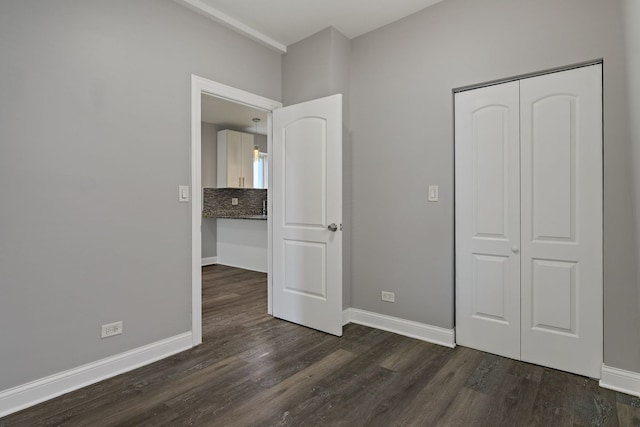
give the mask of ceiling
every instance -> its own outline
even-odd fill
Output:
[[[275,49],[285,52],[288,46],[330,26],[334,27],[348,38],[353,38],[395,21],[443,0],[175,0],[180,3],[229,27]]]
[[[201,121],[214,124],[224,128],[261,134],[265,135],[267,132],[267,112],[233,102],[220,98],[203,94],[201,97]],[[255,131],[255,123],[251,120],[255,117],[262,119],[258,124],[258,132]]]
[[[286,47],[330,26],[334,27],[350,39],[395,21],[441,1],[436,0],[242,0],[174,0],[255,40],[279,51],[286,52]],[[257,134],[267,134],[267,112],[212,96],[202,95],[202,121],[241,131],[255,132],[255,125],[251,119],[255,117],[260,118]]]

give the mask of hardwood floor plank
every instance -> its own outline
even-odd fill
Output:
[[[445,363],[452,350],[447,348],[427,343],[421,343],[422,352],[415,354],[413,359],[408,359],[398,374],[389,385],[381,394],[376,405],[374,405],[366,419],[369,424],[382,425],[392,425],[405,410],[412,405],[417,395],[433,378]]]
[[[334,372],[319,382],[318,386],[328,390],[321,405],[313,412],[308,409],[297,415],[303,424],[323,423],[325,425],[364,425],[372,409],[380,399],[386,389],[390,387],[397,374],[379,365],[394,352],[405,339],[387,332],[376,336],[385,338],[380,343],[368,351],[360,353],[355,359],[338,371]],[[358,409],[363,408],[363,413]]]
[[[149,418],[149,425],[158,425],[162,424],[175,425],[179,424],[192,425],[200,425],[215,421],[218,415],[232,407],[238,405],[244,400],[256,395],[265,389],[252,381],[245,379],[251,371],[248,365],[227,377],[222,384],[203,384],[190,390],[185,393],[167,401],[166,406],[170,408],[170,412],[164,414],[160,417]]]
[[[479,365],[484,355],[481,352],[464,347],[457,347],[451,354],[446,362],[433,378],[417,393],[411,405],[405,409],[394,424],[399,426],[404,425],[434,425],[444,417],[455,398]]]
[[[384,360],[380,365],[385,368],[397,372],[402,371],[408,368],[415,360],[423,355],[425,350],[424,342],[417,340],[404,340],[392,354]]]
[[[76,425],[87,425],[116,426],[127,422],[138,414],[146,412],[170,399],[204,383],[216,380],[220,381],[227,374],[247,364],[236,357],[230,357],[219,362],[199,369],[192,369],[183,376],[171,382],[171,387],[156,387],[152,389],[147,388],[140,393],[129,397],[125,400],[121,400],[116,404],[109,405],[109,413],[91,412],[86,412],[79,416],[74,417],[71,421]]]
[[[397,373],[381,367],[372,367],[363,373],[337,387],[326,382],[320,384],[327,392],[323,404],[314,412],[307,410],[299,414],[300,422],[296,422],[296,418],[292,416],[289,425],[357,426],[362,425],[372,425],[367,420],[373,407],[380,401],[380,396],[391,384]]]
[[[640,426],[640,408],[628,405],[621,403],[617,403],[616,406],[619,423],[620,426],[632,426],[636,427]]]
[[[488,427],[501,426],[513,426],[521,424],[523,419],[528,419],[531,417],[539,383],[529,378],[529,375],[513,375],[510,373],[506,373],[498,384],[497,388],[490,394],[493,400],[487,411],[486,418],[481,424]]]
[[[510,370],[512,365],[517,362],[510,359],[495,355],[486,353],[475,371],[468,380],[465,386],[476,391],[487,394],[492,394],[496,392],[504,375]]]
[[[220,425],[248,426],[258,424],[263,420],[276,416],[284,416],[299,394],[307,392],[312,389],[313,385],[334,369],[338,369],[357,356],[355,354],[345,350],[340,349],[311,366],[293,375],[277,385],[243,401],[238,405],[231,408],[215,421]]]
[[[575,385],[565,374],[549,369],[545,368],[541,380],[533,407],[531,416],[527,425],[533,426],[550,425],[554,424],[559,425],[573,425],[572,403],[571,402]]]
[[[534,382],[539,384],[541,380],[544,368],[540,366],[524,362],[517,363],[513,363],[508,371],[509,374],[518,378],[523,378]]]
[[[487,418],[490,408],[493,403],[492,397],[484,393],[469,388],[463,387],[457,394],[445,414],[438,421],[434,426],[472,426],[493,425],[498,426],[500,420],[493,419],[489,420]],[[558,424],[546,424],[550,426]],[[411,423],[410,425],[419,425]]]

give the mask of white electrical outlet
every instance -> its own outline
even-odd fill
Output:
[[[232,198],[231,201],[232,205],[238,205],[238,198]]]
[[[381,299],[382,301],[391,302],[395,302],[395,295],[393,292],[381,291]]]
[[[124,322],[120,321],[118,322],[102,325],[101,330],[101,338],[104,338],[116,335],[122,334],[123,330],[123,323]]]

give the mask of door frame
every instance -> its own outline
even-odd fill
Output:
[[[283,107],[282,103],[259,95],[191,74],[190,127],[191,217],[191,260],[192,346],[202,344],[202,237],[201,233],[202,215],[201,149],[201,98],[202,94],[210,95],[267,112],[267,139],[268,153],[272,148],[272,111]],[[267,249],[268,257],[267,267],[268,271],[268,294],[267,313],[272,315],[272,227],[270,211],[271,207],[271,192],[267,190],[267,219],[268,241]],[[272,176],[271,157],[268,157],[268,188],[271,188]]]

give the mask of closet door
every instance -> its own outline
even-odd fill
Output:
[[[519,98],[519,82],[511,82],[455,94],[455,197],[456,227],[456,343],[517,359],[520,359],[520,260],[518,252],[520,243]]]
[[[599,378],[602,364],[603,282],[602,119],[601,65],[597,65],[521,80],[521,120],[522,276],[521,281],[522,303],[522,360],[592,377]]]

